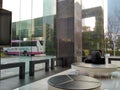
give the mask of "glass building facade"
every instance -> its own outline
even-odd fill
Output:
[[[82,0],[82,41],[83,41],[82,43],[83,55],[87,56],[88,55],[89,55],[91,51],[99,49],[101,49],[104,54],[104,6],[103,8],[104,4],[102,0],[97,1],[99,2],[97,3],[96,4],[97,0],[92,0],[91,2],[87,0]],[[87,1],[91,3],[86,3]]]
[[[16,55],[7,55],[3,53],[2,56],[1,62],[2,64],[14,62],[25,62],[26,64],[26,72],[29,72],[29,61],[34,60],[46,59],[50,59],[50,58],[55,56],[55,36],[54,31],[55,25],[55,17],[56,9],[56,4],[55,0],[24,0],[13,0],[11,1],[7,0],[3,0],[2,4],[2,8],[7,10],[12,11],[12,41],[16,41],[27,40],[31,41],[34,40],[42,40],[44,44],[43,43],[44,47],[45,53],[41,55],[29,56],[23,56],[22,54]],[[18,68],[13,69],[1,70],[1,78],[7,77],[9,76],[18,74],[20,72],[16,72],[14,71],[19,71]],[[36,65],[35,68],[36,70],[45,68],[44,67],[44,64],[38,64],[40,65]],[[20,48],[22,47],[20,43],[18,48]],[[32,52],[32,45],[30,51]],[[2,48],[6,48],[8,47],[4,47]],[[26,6],[27,3],[27,8]],[[8,58],[3,58],[6,57]],[[20,51],[19,52],[20,54]]]
[[[43,36],[45,40],[46,44],[45,42],[45,46],[46,54],[49,55],[55,55],[56,54],[55,47],[55,21],[56,7],[56,0],[44,0],[43,3],[43,12],[44,10],[43,15],[43,33],[44,31],[43,35],[45,36]]]

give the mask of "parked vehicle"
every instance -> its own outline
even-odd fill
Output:
[[[12,41],[12,46],[10,47],[3,48],[3,50],[6,54],[13,55],[22,55],[26,56],[30,55],[33,56],[37,54],[44,54],[45,52],[44,45],[44,41],[40,40],[35,40],[29,41],[31,40],[23,41],[18,40],[16,41]]]

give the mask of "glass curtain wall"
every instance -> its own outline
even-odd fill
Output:
[[[104,55],[104,4],[103,0],[82,0],[82,42],[83,56],[87,56],[89,55],[91,51],[99,49],[101,49]]]
[[[11,11],[12,11],[12,46],[10,47],[5,47],[4,46],[3,51],[5,48],[6,52],[7,53],[3,53],[3,55],[1,59],[2,63],[2,64],[16,62],[25,62],[26,64],[26,72],[30,71],[29,70],[29,61],[32,60],[36,60],[45,59],[46,57],[45,58],[46,53],[43,46],[46,46],[44,45],[43,30],[43,0],[8,0],[3,0],[3,9],[5,9]],[[12,69],[2,70],[1,71],[1,78],[5,78],[4,77],[18,74],[19,72],[18,68],[13,69],[11,68]],[[36,64],[35,68],[36,70],[44,68],[42,64],[39,65],[37,66]],[[52,23],[52,29],[50,26],[50,30],[53,30],[53,20],[52,22],[50,18],[49,24],[51,21]],[[41,47],[43,49],[40,51]],[[38,41],[42,41],[43,42],[38,42]],[[38,49],[35,48],[38,47]],[[47,1],[46,3],[48,3]],[[49,58],[48,56],[47,58]]]
[[[56,0],[44,0],[43,3],[43,7],[44,5],[43,9],[44,13],[43,11],[43,28],[44,34],[43,32],[45,43],[46,49],[45,47],[46,55],[55,55],[56,52],[55,47],[55,22],[56,8]]]

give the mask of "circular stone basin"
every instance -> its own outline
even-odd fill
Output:
[[[49,79],[48,82],[48,90],[100,90],[101,83],[96,79],[91,77],[79,75],[80,76],[72,75],[57,75],[59,76],[55,76]]]
[[[99,75],[105,74],[110,75],[112,71],[113,72],[117,70],[117,66],[110,64],[94,64],[80,63],[74,63],[71,65],[72,69],[80,70],[78,71],[82,72],[86,72],[92,74],[101,74]]]

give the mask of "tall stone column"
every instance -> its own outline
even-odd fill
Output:
[[[0,8],[2,8],[2,0],[0,0]]]
[[[57,55],[55,56],[60,57],[71,57],[72,59],[73,60],[68,60],[69,62],[67,63],[71,63],[77,61],[81,61],[82,51],[82,29],[81,20],[82,22],[81,15],[81,0],[57,0],[57,5],[56,24],[57,46]],[[74,59],[72,58],[73,56],[74,58]]]
[[[80,0],[74,0],[74,56],[76,61],[81,62],[82,60],[82,1]]]

